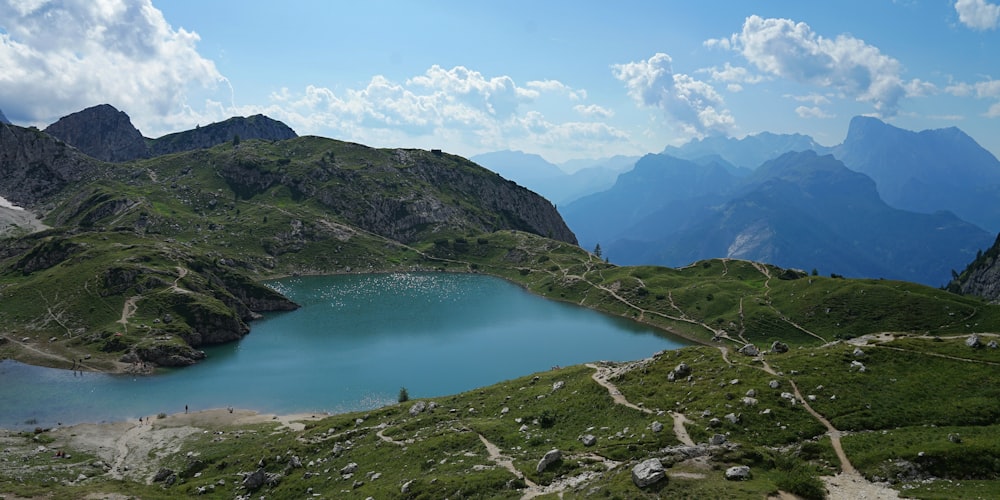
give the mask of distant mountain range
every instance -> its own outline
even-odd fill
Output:
[[[103,161],[116,162],[129,161],[167,154],[211,147],[237,138],[242,139],[282,140],[296,138],[297,134],[285,124],[262,115],[247,117],[234,117],[224,121],[186,131],[170,134],[157,139],[144,138],[125,113],[107,104],[100,104],[63,117],[43,130],[54,137],[72,145],[89,156]]]
[[[872,118],[854,118],[845,143],[831,148],[821,147],[806,136],[765,134],[740,139],[707,139],[667,150],[674,154],[646,155],[631,172],[623,173],[612,188],[560,207],[561,213],[587,249],[601,244],[605,254],[616,263],[679,266],[704,258],[729,257],[763,261],[782,266],[844,275],[904,279],[939,286],[949,279],[949,270],[963,267],[992,241],[992,232],[1000,227],[1000,217],[995,216],[1000,166],[994,157],[956,128],[915,133],[899,129]],[[780,155],[749,172],[745,167],[767,154]],[[890,193],[897,204],[884,202],[879,193]],[[935,197],[927,193],[936,184],[943,188]],[[866,172],[876,172],[882,181],[874,180]],[[910,202],[906,210],[898,206]]]
[[[638,158],[622,156],[595,160],[575,160],[564,164],[562,168],[537,155],[516,151],[498,151],[469,157],[471,160],[543,196],[556,204],[568,203],[585,195],[611,188],[619,174],[632,168]]]

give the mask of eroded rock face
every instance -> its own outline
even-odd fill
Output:
[[[553,449],[546,453],[543,457],[538,463],[536,468],[536,472],[539,473],[543,472],[548,466],[557,461],[559,461],[562,457],[561,451],[557,449]]]
[[[75,147],[84,153],[99,160],[111,162],[120,162],[149,157],[149,151],[144,137],[133,125],[128,115],[107,104],[101,104],[63,117],[45,129],[46,133]]]
[[[49,201],[71,183],[92,177],[99,168],[98,162],[37,129],[24,128],[0,123],[0,195],[13,204],[28,209],[37,209]]]

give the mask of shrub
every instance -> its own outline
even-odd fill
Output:
[[[405,387],[401,387],[399,391],[398,398],[398,402],[401,403],[405,402],[409,400],[409,396],[408,391]]]

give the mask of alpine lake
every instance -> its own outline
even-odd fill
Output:
[[[560,366],[603,360],[624,361],[645,358],[657,352],[691,345],[688,341],[632,321],[532,295],[519,286],[494,277],[471,274],[419,273],[291,277],[267,283],[302,306],[298,311],[270,314],[251,324],[252,332],[238,342],[206,348],[207,359],[194,366],[160,370],[148,376],[83,373],[32,366],[8,360],[0,361],[0,428],[13,429],[123,420],[175,412],[231,407],[250,409],[266,413],[337,413],[370,409],[396,402],[401,387],[405,387],[411,398],[434,397],[462,392]]]

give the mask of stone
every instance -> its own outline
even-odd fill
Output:
[[[166,468],[162,468],[153,476],[153,482],[160,482],[164,481],[171,475],[175,473],[172,469]]]
[[[686,363],[682,362],[672,370],[668,373],[667,379],[671,382],[682,379],[691,375],[691,369]]]
[[[750,472],[750,467],[746,466],[734,466],[726,469],[725,474],[725,478],[728,480],[738,481],[745,480],[749,479],[751,475]]]
[[[723,434],[714,434],[710,439],[709,444],[716,446],[720,446],[726,443],[727,437]]]
[[[263,468],[258,468],[258,469],[244,477],[242,484],[243,487],[250,491],[255,491],[261,488],[265,483],[267,479],[267,475]]]
[[[776,380],[771,380],[770,382],[769,380],[768,386],[772,389],[776,389],[780,387],[780,383]]]
[[[663,424],[657,421],[653,421],[649,428],[653,431],[651,432],[657,433],[661,432],[663,428]]]
[[[401,491],[400,489],[401,494],[408,494],[412,485],[414,481],[415,480],[410,480],[402,484],[401,489]]]
[[[339,471],[343,475],[348,474],[352,474],[356,472],[358,468],[358,463],[350,462]]]
[[[770,352],[775,353],[785,353],[789,351],[789,346],[782,342],[778,341],[774,341],[771,346]]]
[[[965,345],[972,348],[979,348],[983,345],[978,334],[972,333],[965,341]]]
[[[856,360],[852,361],[851,360],[850,369],[852,371],[856,371],[860,373],[862,373],[866,372],[866,368],[864,364]]]
[[[631,475],[634,484],[640,488],[644,488],[665,479],[666,475],[664,468],[659,459],[655,458],[651,458],[640,463],[633,467]]]
[[[552,449],[543,456],[539,461],[536,467],[536,472],[541,473],[550,465],[555,462],[561,460],[562,456],[561,451],[557,449]]]
[[[718,427],[722,425],[722,422],[717,418],[711,418],[708,422],[709,427],[714,427],[712,428]]]
[[[419,414],[425,410],[427,405],[424,401],[417,401],[410,407],[409,412],[410,416],[415,416]]]
[[[724,418],[732,424],[736,424],[740,422],[741,418],[740,415],[738,415],[734,413],[729,413],[724,416]]]
[[[746,344],[737,351],[739,353],[751,357],[758,356],[760,353],[759,349],[753,344]]]
[[[597,440],[595,436],[591,434],[587,434],[578,438],[584,446],[588,447],[596,445]]]
[[[289,461],[288,463],[288,467],[291,468],[302,468],[303,466],[302,462],[298,456],[292,456]]]
[[[856,347],[853,351],[852,355],[857,358],[862,358],[866,355],[864,351],[859,348],[861,347]]]
[[[557,381],[553,384],[552,389],[552,393],[561,389],[565,386],[565,382],[563,381]]]
[[[742,400],[743,404],[747,406],[754,406],[758,404],[758,400],[756,398],[750,397],[743,397]]]
[[[997,340],[991,340],[987,345],[987,347],[991,349],[995,349],[1000,348],[1000,344],[998,344]]]
[[[757,393],[755,389],[749,389],[744,396],[752,398],[756,397]]]
[[[728,383],[731,385],[738,385],[740,382],[740,380],[738,379],[733,379]]]

